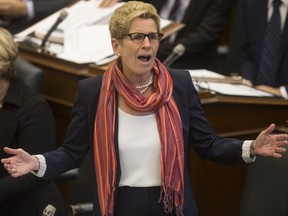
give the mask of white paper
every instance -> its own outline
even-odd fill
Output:
[[[161,18],[160,19],[160,29],[162,29],[168,26],[172,23],[172,21],[167,19]]]
[[[206,89],[210,91],[212,91],[226,95],[239,96],[259,97],[273,97],[273,95],[265,92],[245,85],[237,84],[222,83],[210,82],[199,82],[197,83],[198,87]]]
[[[104,59],[113,55],[113,48],[112,50],[110,35],[108,25],[95,25],[93,26],[89,26],[69,31],[69,30],[65,31],[65,35],[64,52],[58,55],[57,57],[78,63],[84,63],[94,62],[99,65],[98,61],[103,61]]]
[[[214,72],[204,69],[200,69],[196,70],[189,70],[190,74],[192,77],[193,78],[224,78],[225,76],[218,73]]]
[[[271,94],[242,84],[225,83],[220,80],[222,80],[228,77],[221,74],[211,71],[205,69],[202,69],[198,70],[189,70],[191,76],[194,84],[197,90],[203,89],[218,93],[225,95],[239,96],[258,97],[273,97],[273,95]],[[205,78],[210,78],[215,80],[213,82],[207,81],[205,81]],[[219,82],[217,82],[217,79],[219,79]]]

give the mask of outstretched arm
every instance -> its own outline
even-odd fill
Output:
[[[288,135],[286,134],[271,134],[275,128],[275,124],[271,124],[268,128],[261,132],[254,142],[253,140],[251,149],[253,154],[257,155],[274,157],[278,158],[282,157],[282,153],[286,151],[286,150],[283,146],[288,144]]]
[[[2,159],[1,158],[1,163],[4,164],[5,169],[12,175],[10,176],[16,177],[24,175],[32,171],[36,171],[38,170],[40,165],[38,160],[35,156],[31,155],[22,149],[21,148],[17,149],[7,148],[9,147],[4,147],[4,151],[9,154],[14,155],[8,158]]]

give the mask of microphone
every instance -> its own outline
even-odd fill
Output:
[[[42,216],[54,216],[56,211],[56,208],[53,206],[49,204],[50,205],[47,205],[45,209],[43,211]]]
[[[51,27],[45,35],[42,41],[41,47],[42,51],[45,47],[45,45],[47,41],[50,36],[55,30],[62,21],[68,16],[68,12],[64,9],[63,9],[60,14],[57,20],[56,21]]]
[[[168,67],[177,59],[184,54],[185,50],[185,49],[184,45],[180,44],[176,45],[173,49],[172,53],[164,60],[163,64],[167,67]]]

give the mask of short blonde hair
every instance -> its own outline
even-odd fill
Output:
[[[109,29],[111,37],[111,38],[122,39],[124,35],[128,33],[132,21],[136,19],[137,18],[149,19],[153,19],[155,22],[157,27],[157,31],[160,32],[160,18],[155,7],[150,4],[139,1],[129,1],[115,10],[110,20],[109,25]]]
[[[18,54],[18,48],[15,42],[14,42],[12,34],[3,28],[0,27],[0,78],[9,80],[13,77],[15,76],[15,70],[14,63],[16,58]]]

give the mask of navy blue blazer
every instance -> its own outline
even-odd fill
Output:
[[[190,74],[183,70],[175,69],[170,71],[174,86],[173,91],[173,95],[179,110],[182,119],[185,154],[185,175],[184,184],[185,192],[184,216],[196,216],[198,212],[192,192],[192,188],[189,175],[188,164],[188,145],[190,144],[203,159],[210,159],[218,162],[230,164],[237,164],[244,163],[242,156],[242,146],[243,142],[239,140],[226,138],[222,138],[215,134],[207,120],[204,112],[201,106],[200,100],[197,92],[193,85]],[[75,104],[72,112],[73,116],[71,123],[67,131],[66,137],[63,146],[53,151],[44,154],[47,164],[47,169],[44,178],[52,178],[66,171],[79,166],[88,150],[93,148],[94,122],[97,109],[98,99],[101,86],[102,75],[85,79],[80,81]],[[96,178],[94,173],[94,209],[94,215],[100,216],[100,208],[98,200]],[[119,166],[118,136],[117,132],[118,125],[116,124],[115,144],[117,155],[118,164]],[[117,188],[121,175],[121,166],[117,171]],[[92,155],[93,159],[93,151],[90,151]]]
[[[241,73],[244,78],[251,81],[253,83],[255,81],[259,65],[260,58],[263,39],[264,37],[267,20],[267,8],[268,0],[259,1],[257,0],[241,0],[240,4],[241,24],[241,28],[243,32],[243,40],[244,40],[242,48],[241,69]],[[280,48],[280,54],[277,72],[276,79],[276,87],[285,86],[288,93],[288,90],[288,29],[288,20],[286,15],[286,21],[283,30]]]

